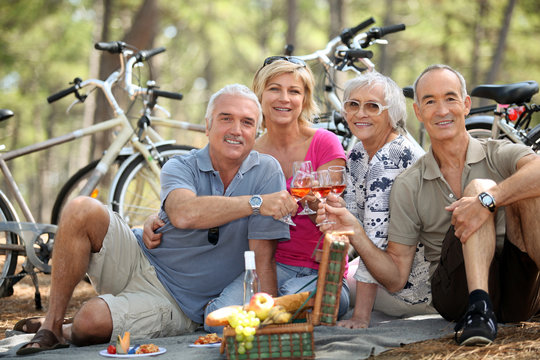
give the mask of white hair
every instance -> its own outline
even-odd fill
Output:
[[[247,86],[240,84],[231,84],[226,86],[219,90],[211,96],[208,104],[205,116],[208,122],[208,127],[210,128],[212,124],[212,116],[215,106],[215,104],[218,98],[223,95],[238,95],[253,101],[256,105],[258,109],[257,126],[257,131],[262,123],[262,108],[257,97],[254,92],[250,90]]]

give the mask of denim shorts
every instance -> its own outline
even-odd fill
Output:
[[[133,338],[147,338],[173,336],[193,331],[200,325],[195,323],[184,314],[175,301],[158,279],[155,269],[150,263],[142,251],[136,237],[125,222],[115,213],[109,210],[109,227],[101,249],[98,253],[92,254],[88,271],[88,275],[94,287],[100,296],[107,304],[111,312],[113,323],[112,339],[128,330]]]

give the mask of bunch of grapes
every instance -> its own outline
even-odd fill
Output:
[[[230,315],[228,319],[230,326],[234,328],[236,333],[236,339],[239,345],[237,350],[239,354],[244,354],[248,350],[253,349],[253,341],[256,330],[260,324],[260,320],[253,311],[247,311],[240,309]]]

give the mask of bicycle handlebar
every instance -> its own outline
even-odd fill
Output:
[[[375,23],[375,18],[371,17],[352,28],[347,28],[343,30],[339,36],[342,42],[348,46],[351,39],[354,38],[359,31],[368,26]]]
[[[157,48],[148,50],[144,50],[140,51],[133,56],[137,59],[137,62],[140,62],[145,61],[154,56],[158,54],[162,53],[166,51],[166,48],[162,47]]]
[[[355,60],[360,60],[368,69],[372,69],[376,66],[369,60],[373,55],[372,51],[362,49],[372,44],[373,40],[380,39],[384,36],[392,33],[405,30],[405,25],[401,24],[391,25],[383,27],[374,27],[365,32],[358,34],[358,31],[374,22],[373,18],[369,18],[353,28],[346,29],[338,36],[330,40],[324,50],[318,50],[311,54],[298,56],[301,60],[308,61],[317,60],[329,68],[334,68],[340,71],[345,71],[352,70],[358,72],[361,70],[352,64]],[[339,45],[340,43],[346,46]],[[336,48],[337,50],[333,53]]]
[[[373,56],[373,52],[370,50],[355,49],[351,49],[349,50],[338,50],[336,53],[337,56],[341,58],[355,59],[359,59],[364,58],[371,59]]]
[[[159,90],[157,89],[153,89],[149,91],[154,95],[159,97],[163,97],[176,100],[182,100],[183,96],[181,93],[177,93]]]
[[[112,42],[99,42],[94,45],[95,49],[103,51],[107,51],[112,54],[119,54],[123,52],[123,51],[127,46],[127,44],[121,41],[114,41]]]
[[[48,104],[49,103],[51,103],[60,99],[68,95],[77,91],[80,87],[80,85],[82,81],[83,80],[79,78],[75,78],[74,81],[74,85],[66,89],[60,91],[47,97]]]
[[[121,41],[114,41],[112,42],[98,42],[93,46],[98,50],[120,55],[121,65],[120,69],[114,72],[104,81],[97,79],[89,79],[84,81],[78,77],[74,81],[74,85],[68,88],[51,95],[47,99],[49,104],[73,93],[82,103],[87,95],[81,95],[76,91],[88,85],[94,85],[102,90],[116,113],[122,112],[111,90],[113,85],[123,76],[125,89],[129,96],[133,97],[139,94],[151,94],[153,99],[148,102],[155,106],[157,97],[162,97],[177,100],[181,100],[184,96],[179,93],[159,90],[153,85],[148,85],[148,89],[132,84],[132,70],[135,64],[143,62],[158,54],[162,53],[166,51],[165,47],[160,47],[152,49],[139,51],[133,54],[134,47]]]
[[[48,97],[47,98],[48,103],[51,103],[60,99],[74,92],[78,89],[77,85],[74,85],[69,88],[62,90]]]
[[[406,30],[405,24],[394,24],[396,25],[391,25],[383,27],[374,27],[370,29],[370,30],[366,32],[365,38],[361,44],[361,47],[364,48],[371,45],[372,40],[380,39],[386,35],[397,32]]]

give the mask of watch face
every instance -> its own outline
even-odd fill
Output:
[[[250,200],[250,204],[253,206],[257,207],[261,205],[262,204],[262,200],[261,197],[257,196],[253,196]]]
[[[485,205],[488,206],[492,205],[493,203],[492,198],[488,196],[483,196],[482,200]]]
[[[484,192],[484,193],[479,194],[479,199],[482,205],[488,209],[489,211],[494,212],[495,210],[495,201],[491,195],[487,193]]]

